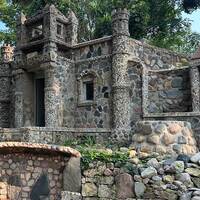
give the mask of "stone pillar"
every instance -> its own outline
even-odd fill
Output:
[[[192,67],[190,70],[190,76],[191,90],[192,104],[192,108],[193,112],[199,112],[200,110],[200,88],[199,90],[200,86],[200,79],[199,75],[200,76],[198,67]]]
[[[73,11],[69,11],[69,13],[67,17],[69,19],[69,23],[67,27],[67,31],[66,35],[67,35],[66,37],[68,41],[67,41],[70,45],[74,46],[73,45],[77,44],[78,40],[78,24],[79,26],[78,20],[74,12]]]
[[[45,68],[45,126],[48,127],[57,127],[61,126],[61,124],[59,114],[59,105],[60,101],[61,89],[59,81],[56,75],[56,67],[55,63],[48,63],[49,66]]]
[[[17,48],[21,45],[25,43],[27,40],[26,32],[26,28],[24,24],[26,20],[26,16],[22,13],[21,13],[17,20],[16,30],[17,44],[16,43]]]
[[[128,52],[129,48],[129,12],[125,9],[117,9],[112,14],[112,20],[113,42],[113,58],[112,62],[113,80],[113,86],[112,84],[113,94],[113,135],[116,140],[123,141],[128,141],[130,132],[130,94],[129,96],[130,84],[128,78],[127,68],[128,66],[128,61],[130,56]]]
[[[24,123],[24,117],[23,100],[23,90],[22,92],[23,86],[23,79],[24,71],[22,69],[18,69],[14,71],[13,74],[15,82],[14,97],[14,111],[15,109],[14,118],[14,124],[15,128],[23,127]]]
[[[47,4],[44,9],[43,12],[45,13],[43,21],[43,30],[44,38],[47,38],[52,40],[56,40],[57,30],[57,26],[56,28],[57,22],[56,24],[57,18],[56,20],[57,16],[57,10],[55,6],[53,5],[51,5]]]

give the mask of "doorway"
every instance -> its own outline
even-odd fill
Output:
[[[35,92],[36,96],[35,98],[36,104],[35,102],[36,109],[35,109],[36,111],[36,115],[35,113],[36,119],[36,126],[40,127],[44,127],[45,125],[45,104],[44,102],[45,94],[44,90],[45,86],[45,82],[44,78],[37,78],[39,79],[35,79]]]

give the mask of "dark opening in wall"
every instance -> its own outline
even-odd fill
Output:
[[[94,101],[94,85],[93,81],[89,81],[91,82],[86,82],[84,83],[85,87],[85,94],[86,100],[92,101],[93,99]]]
[[[57,34],[60,35],[62,34],[62,26],[59,24],[57,24]]]

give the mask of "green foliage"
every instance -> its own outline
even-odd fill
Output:
[[[119,165],[123,165],[128,161],[129,157],[129,153],[127,152],[121,152],[117,150],[113,151],[109,149],[105,149],[105,146],[97,145],[95,142],[95,138],[91,136],[86,136],[79,139],[73,140],[69,140],[64,143],[65,146],[69,146],[74,148],[78,150],[80,152],[82,156],[81,160],[83,169],[87,169],[89,166],[89,164],[95,161],[100,161],[106,163],[111,163],[109,162],[115,163],[117,162],[121,164]]]
[[[89,164],[95,161],[101,161],[105,163],[115,163],[117,162],[121,164],[119,165],[123,165],[128,161],[129,157],[128,153],[125,153],[118,151],[111,152],[109,151],[98,149],[100,150],[93,148],[89,148],[79,147],[78,149],[80,152],[82,156],[82,165],[84,169],[87,169],[89,166]]]

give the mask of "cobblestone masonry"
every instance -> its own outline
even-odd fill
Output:
[[[61,198],[61,192],[63,189],[63,171],[68,162],[70,156],[80,156],[79,152],[76,151],[70,148],[46,145],[42,145],[30,143],[22,143],[11,142],[7,143],[0,143],[0,164],[0,199],[5,200],[3,199],[18,200],[16,199],[25,200],[29,199],[34,200],[41,198],[46,198],[50,200],[55,200]]]
[[[200,147],[200,127],[199,58],[197,53],[191,60],[187,57],[167,50],[151,46],[142,41],[138,41],[130,38],[128,28],[129,12],[124,9],[115,10],[112,15],[112,35],[79,44],[77,39],[78,25],[78,20],[72,10],[65,16],[52,5],[46,5],[44,9],[39,11],[33,17],[27,17],[21,13],[17,21],[17,42],[13,57],[12,47],[4,45],[2,49],[2,59],[0,63],[0,128],[0,142],[7,141],[29,142],[29,147],[22,147],[20,143],[16,143],[12,148],[0,148],[0,199],[17,199],[19,194],[21,199],[53,199],[62,198],[62,200],[127,199],[131,200],[136,198],[153,199],[185,199],[185,194],[189,200],[196,200],[199,196],[199,154],[192,157],[190,164],[187,155],[181,155],[173,161],[163,161],[159,158],[152,160],[146,165],[141,164],[145,161],[139,159],[148,157],[150,151],[175,154],[194,154],[197,150],[196,145]],[[27,151],[35,143],[63,145],[66,141],[74,139],[84,139],[86,135],[95,139],[97,143],[110,142],[122,144],[132,142],[130,149],[122,148],[123,151],[130,153],[130,160],[122,167],[116,163],[91,163],[88,170],[83,171],[82,184],[82,193],[80,190],[81,182],[79,161],[73,161],[68,158],[72,152],[65,157],[62,152],[55,154],[55,150],[63,147],[51,146],[51,150],[40,151],[44,146]],[[36,95],[35,79],[44,79],[44,102],[35,101],[43,98]],[[45,127],[36,127],[37,115],[46,117],[41,123]],[[44,108],[37,110],[39,103],[44,103]],[[74,187],[68,184],[70,179],[74,182]],[[71,172],[66,175],[61,172]]]
[[[128,23],[129,15],[128,10],[114,10],[112,17],[112,35],[98,39],[81,43],[78,43],[77,38],[78,21],[72,10],[65,16],[52,5],[47,5],[43,10],[39,11],[32,17],[26,17],[22,13],[18,20],[17,29],[17,43],[14,54],[14,61],[12,61],[11,46],[4,46],[3,56],[4,60],[0,66],[2,71],[1,82],[4,87],[0,91],[1,108],[0,125],[4,128],[36,127],[36,117],[41,112],[35,111],[37,107],[35,81],[38,77],[45,79],[44,97],[45,111],[45,127],[56,128],[64,127],[68,129],[87,128],[90,135],[90,129],[110,129],[111,140],[119,143],[130,142],[131,136],[135,131],[137,122],[144,119],[157,120],[158,118],[175,121],[180,120],[190,121],[198,140],[199,113],[199,75],[198,62],[191,61],[187,57],[162,49],[151,46],[142,41],[137,41],[129,37]],[[92,99],[86,100],[86,82],[92,81]]]

